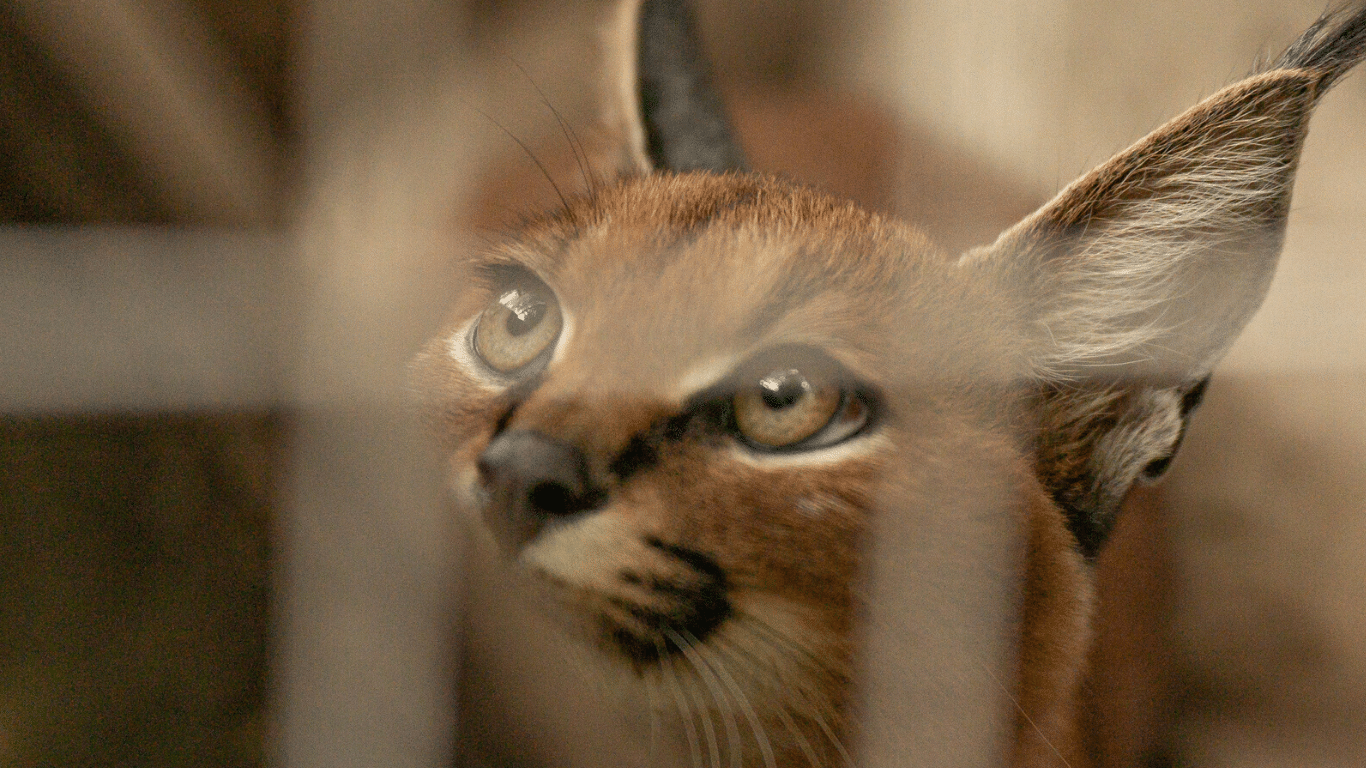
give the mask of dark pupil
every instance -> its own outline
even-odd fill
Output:
[[[506,330],[512,336],[521,336],[531,331],[539,324],[546,314],[546,304],[526,296],[519,301],[508,305],[509,312],[506,324]]]
[[[775,410],[791,406],[807,392],[807,382],[798,371],[794,370],[776,372],[760,380],[760,385],[762,392],[762,398],[766,406]]]

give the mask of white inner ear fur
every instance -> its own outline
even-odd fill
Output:
[[[1051,287],[1036,322],[1055,346],[1038,364],[1045,374],[1117,365],[1158,370],[1163,373],[1208,372],[1263,301],[1273,275],[1279,243],[1253,249],[1237,240],[1247,226],[1265,226],[1265,222],[1240,223],[1240,214],[1259,200],[1284,195],[1284,188],[1260,186],[1268,164],[1243,173],[1224,168],[1208,168],[1173,180],[1151,199],[1127,205],[1122,218],[1097,224],[1098,233],[1084,235],[1065,258],[1065,265],[1048,277]]]
[[[1030,306],[1040,348],[1034,359],[1035,368],[1046,378],[1073,378],[1104,367],[1109,374],[1189,378],[1210,371],[1264,299],[1274,271],[1305,120],[1313,105],[1282,86],[1297,77],[1292,73],[1270,72],[1230,87],[1158,130],[1061,192],[1051,203],[1007,232],[992,247],[968,255],[962,262],[966,268],[996,262],[1008,284],[1029,286],[1019,299]],[[1081,231],[1071,242],[1049,243],[1046,239],[1060,220]]]

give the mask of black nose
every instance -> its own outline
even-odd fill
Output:
[[[514,551],[532,539],[549,519],[571,515],[591,508],[597,496],[592,487],[583,453],[575,447],[532,431],[514,430],[503,434],[494,439],[479,457],[477,465],[481,478],[491,497],[484,514],[487,523],[504,545]]]

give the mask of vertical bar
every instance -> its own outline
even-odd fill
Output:
[[[459,82],[455,16],[460,6],[450,3],[313,0],[304,7],[300,97],[305,133],[305,176],[295,242],[302,305],[296,333],[299,353],[288,384],[296,407],[294,458],[281,533],[283,556],[276,659],[277,759],[287,766],[391,766],[397,768],[448,765],[451,759],[455,569],[455,538],[440,497],[440,474],[407,396],[406,362],[432,330],[452,281],[440,266],[460,243],[441,228],[462,179],[460,146],[440,119],[443,89]]]

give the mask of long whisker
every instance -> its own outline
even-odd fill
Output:
[[[713,670],[718,677],[727,687],[749,723],[764,761],[766,768],[776,768],[776,761],[769,738],[759,719],[755,710],[742,690],[726,668],[723,657],[718,650],[710,649],[704,646],[689,632],[684,630],[685,636]]]
[[[649,675],[641,675],[645,684],[647,703],[649,710],[650,734],[646,759],[642,768],[648,768],[656,764],[656,756],[658,751],[660,724],[656,699],[655,682]]]
[[[773,707],[775,713],[813,768],[825,768],[806,735],[789,714],[787,705]],[[759,664],[742,647],[718,637],[718,644],[730,647],[731,651],[747,658],[748,663],[742,664],[742,668],[751,670],[750,677],[751,681],[771,683],[775,680],[761,680],[758,674]],[[779,700],[785,702],[791,699],[791,688],[775,673],[777,683],[787,695]]]
[[[702,768],[701,748],[695,723],[693,721],[690,707],[687,704],[686,699],[673,667],[673,659],[669,655],[663,639],[657,639],[656,643],[661,668],[666,672],[679,714],[683,722],[694,768]]]
[[[758,630],[769,636],[773,641],[777,642],[782,649],[794,651],[801,654],[811,667],[823,672],[827,670],[827,665],[814,651],[803,645],[753,613],[737,611],[737,618],[741,619],[739,623],[751,630]]]
[[[570,147],[576,163],[590,195],[596,195],[596,189],[586,167],[588,160],[587,154],[577,134],[550,101],[544,92],[527,71],[517,62],[513,61],[514,66],[521,72],[528,82],[537,92],[544,106],[548,108],[557,121]]]
[[[827,665],[806,648],[770,628],[757,627],[746,621],[738,621],[733,623],[736,628],[749,633],[749,638],[777,652],[785,658],[794,662],[809,675],[828,676],[833,673]],[[834,714],[833,708],[828,713]],[[740,651],[749,655],[747,651]]]
[[[844,765],[854,766],[852,758],[829,721],[829,717],[841,718],[840,714],[826,698],[808,691],[804,686],[794,685],[775,670],[774,680],[785,689],[787,694],[784,699],[796,705],[799,701],[806,704],[798,713],[815,724],[840,756]],[[828,674],[829,670],[806,649],[792,641],[770,626],[757,622],[768,631],[758,631],[746,621],[738,621],[731,624],[749,631],[751,637],[778,652],[786,655],[793,650],[806,655],[807,659],[794,659],[799,663],[806,661],[809,670],[819,674]],[[736,646],[740,653],[749,656],[747,652]]]
[[[699,682],[706,684],[694,660],[688,656],[682,645],[679,645],[680,650],[684,650],[684,660],[693,668],[694,674],[689,676],[690,689],[702,724],[712,768],[721,768],[719,747],[713,719],[712,711],[719,712],[720,707],[708,708],[706,698],[698,687]],[[679,637],[665,626],[664,631],[673,638]],[[715,699],[715,689],[710,691]]]
[[[987,664],[980,659],[973,659],[986,673],[1009,700],[1031,728],[1067,768],[1071,768],[1071,765],[1054,744],[1048,738],[1006,686],[1000,680]]]
[[[501,130],[523,150],[543,174],[559,198],[572,223],[577,226],[577,221],[567,199],[561,189],[540,159],[532,151],[527,144],[491,116],[476,107],[475,110]]]
[[[738,768],[741,760],[742,747],[739,730],[735,722],[735,715],[730,699],[726,697],[713,667],[707,661],[703,654],[706,649],[688,630],[682,630],[685,637],[670,627],[664,627],[663,632],[679,647],[693,667],[703,679],[711,693],[727,733],[730,761],[733,768]]]

